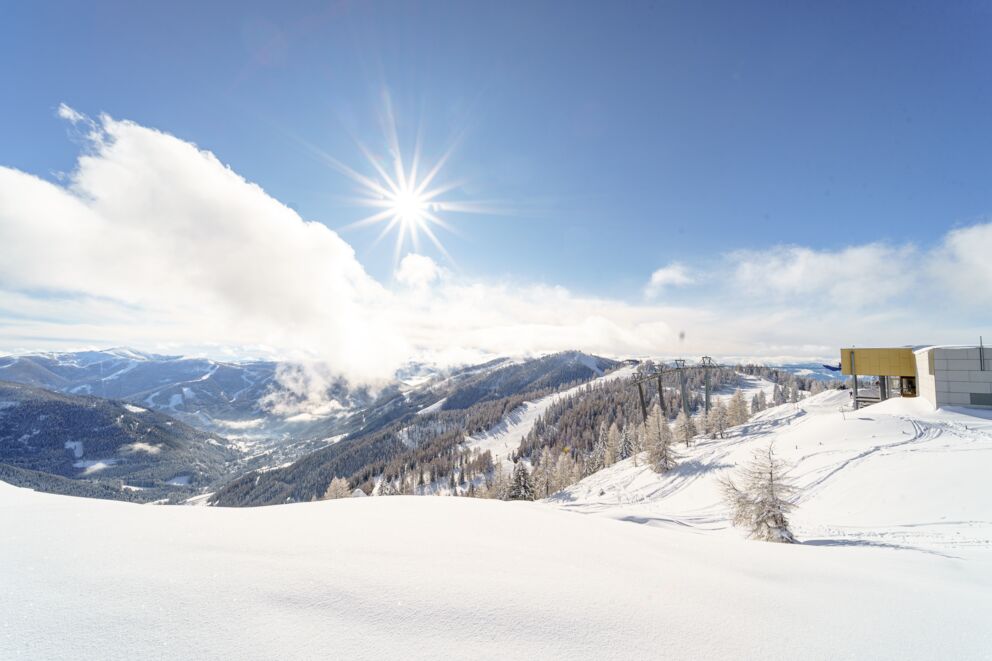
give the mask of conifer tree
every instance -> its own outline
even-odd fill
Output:
[[[535,492],[529,471],[523,461],[518,461],[514,468],[508,492],[508,499],[513,500],[535,500]]]
[[[351,496],[351,491],[349,487],[348,481],[342,478],[335,477],[331,481],[323,496],[323,500],[345,498]]]
[[[748,528],[750,537],[766,541],[792,543],[796,541],[788,525],[787,515],[795,506],[798,491],[789,478],[784,464],[774,454],[773,448],[771,444],[765,449],[756,451],[750,463],[742,468],[736,482],[731,478],[724,479],[721,484],[725,498],[731,509],[734,525]]]
[[[661,413],[660,408],[656,405],[651,411],[643,427],[644,444],[647,450],[649,466],[658,473],[664,473],[674,468],[677,464],[678,457],[673,448],[674,440],[670,426]]]
[[[488,497],[493,499],[504,500],[508,499],[509,485],[509,480],[503,468],[502,461],[495,461],[493,469],[492,476],[487,488]]]
[[[627,426],[624,426],[619,432],[618,450],[617,454],[618,460],[623,460],[635,455],[635,445],[632,437],[633,435],[629,433]]]
[[[612,465],[621,458],[619,454],[620,436],[619,431],[615,423],[610,426],[607,434],[607,438],[604,456],[604,465],[608,466]]]
[[[728,424],[728,413],[726,405],[722,401],[718,401],[711,409],[707,417],[707,428],[708,432],[712,438],[723,438]]]
[[[389,496],[396,495],[397,491],[394,487],[392,481],[384,475],[381,480],[379,486],[377,493],[378,496]]]
[[[738,389],[731,398],[728,408],[728,415],[730,426],[736,426],[744,424],[748,421],[749,417],[746,404],[742,392]]]
[[[575,460],[571,452],[564,452],[559,455],[555,464],[553,492],[555,493],[564,489],[581,480],[582,476],[582,468]]]
[[[678,439],[683,442],[688,446],[693,438],[696,434],[696,429],[693,421],[691,417],[686,415],[684,410],[679,413],[675,425],[676,432]]]
[[[533,481],[538,498],[546,498],[556,491],[554,488],[554,476],[555,468],[554,461],[549,448],[546,445],[541,451],[538,462],[533,471]]]

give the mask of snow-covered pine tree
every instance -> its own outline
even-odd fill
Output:
[[[397,491],[394,486],[391,480],[386,479],[385,474],[381,479],[377,493],[378,496],[388,496],[397,495]]]
[[[683,442],[688,446],[693,438],[696,434],[696,429],[693,421],[691,417],[686,415],[684,410],[679,413],[675,425],[676,433],[678,440]]]
[[[507,500],[510,484],[507,475],[502,466],[502,460],[497,460],[494,465],[492,476],[487,486],[487,497],[494,499],[503,500]]]
[[[751,537],[765,541],[792,543],[796,541],[788,525],[787,515],[795,506],[798,490],[789,478],[785,464],[774,455],[773,445],[756,451],[750,463],[741,468],[737,483],[731,478],[723,479],[721,483],[725,498],[732,510],[734,525],[747,528]]]
[[[624,426],[619,432],[618,450],[617,453],[618,460],[623,460],[635,455],[635,445],[633,439],[626,426]]]
[[[323,496],[323,500],[345,498],[351,496],[351,491],[349,487],[348,481],[342,478],[335,477],[331,481]]]
[[[535,500],[535,492],[529,471],[523,461],[518,461],[514,468],[509,488],[508,495],[508,500]]]
[[[649,466],[658,473],[664,473],[673,468],[677,465],[678,456],[673,448],[674,440],[670,426],[661,413],[660,408],[656,405],[651,411],[643,427],[644,444],[647,450]]]
[[[607,450],[607,431],[604,423],[600,428],[596,441],[585,467],[587,474],[598,471],[606,466]]]

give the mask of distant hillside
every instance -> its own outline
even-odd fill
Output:
[[[559,388],[586,382],[620,366],[616,361],[572,351],[521,361],[502,360],[459,371],[414,390],[404,392],[397,386],[381,394],[374,405],[353,416],[351,421],[356,427],[346,439],[302,457],[287,466],[248,474],[228,484],[211,498],[214,504],[234,506],[271,504],[312,500],[321,496],[333,477],[346,477],[359,486],[389,466],[430,464],[441,474],[455,458],[465,435],[482,432],[501,421],[511,410],[524,402],[553,392]]]
[[[33,488],[77,495],[112,497],[130,500],[150,500],[169,496],[190,495],[222,478],[237,455],[223,438],[202,432],[168,416],[127,403],[88,396],[68,395],[30,386],[0,381],[0,465],[0,479]]]
[[[264,408],[263,397],[282,388],[276,379],[277,363],[269,361],[223,362],[209,359],[151,354],[128,349],[103,350],[0,357],[0,379],[36,386],[69,394],[88,395],[126,401],[176,417],[197,428],[214,433],[250,432],[260,435],[282,435],[288,432],[298,436],[307,429],[305,424],[287,422],[284,416],[274,415]],[[369,405],[372,401],[364,389],[351,390],[342,378],[329,383],[324,394],[328,401],[335,401],[344,412]]]

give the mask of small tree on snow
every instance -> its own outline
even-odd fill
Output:
[[[508,498],[511,500],[535,500],[535,489],[528,470],[523,461],[518,461],[514,468],[509,487]]]
[[[787,514],[795,507],[795,501],[798,491],[788,477],[785,464],[776,458],[771,444],[767,449],[756,451],[750,463],[741,469],[737,482],[730,478],[723,480],[721,484],[726,499],[732,510],[734,525],[750,529],[750,537],[765,541],[792,543],[796,541],[788,526]]]
[[[724,438],[725,431],[728,426],[728,412],[726,406],[722,401],[718,401],[711,409],[706,418],[706,422],[707,430],[711,438]]]
[[[664,473],[677,466],[678,456],[673,448],[674,440],[671,429],[661,413],[660,408],[656,405],[649,415],[643,427],[644,435],[644,444],[648,452],[648,462],[652,469],[659,473]]]
[[[398,492],[394,486],[391,480],[387,479],[384,474],[379,484],[379,488],[377,494],[379,496],[388,496],[397,495]]]
[[[692,418],[681,411],[678,416],[675,423],[675,427],[678,440],[682,441],[688,446],[691,440],[696,434],[696,429]]]
[[[352,492],[349,487],[348,481],[342,478],[334,477],[330,483],[322,499],[336,499],[350,497]]]
[[[635,454],[635,448],[632,436],[629,432],[627,426],[624,426],[619,433],[619,438],[617,455],[619,460],[627,459]]]
[[[742,425],[747,421],[748,417],[747,402],[744,401],[744,394],[738,389],[730,399],[730,403],[727,406],[727,420],[730,427],[735,427],[738,425]]]

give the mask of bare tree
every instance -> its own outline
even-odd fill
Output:
[[[734,525],[748,528],[750,537],[764,541],[795,543],[795,538],[789,529],[787,515],[794,509],[798,490],[788,477],[786,465],[775,456],[773,446],[769,445],[766,449],[756,450],[750,463],[741,468],[737,483],[731,478],[724,479],[721,484],[725,498],[732,510]]]
[[[332,499],[345,498],[351,496],[351,492],[348,481],[342,478],[335,477],[333,478],[324,494],[323,499]]]

